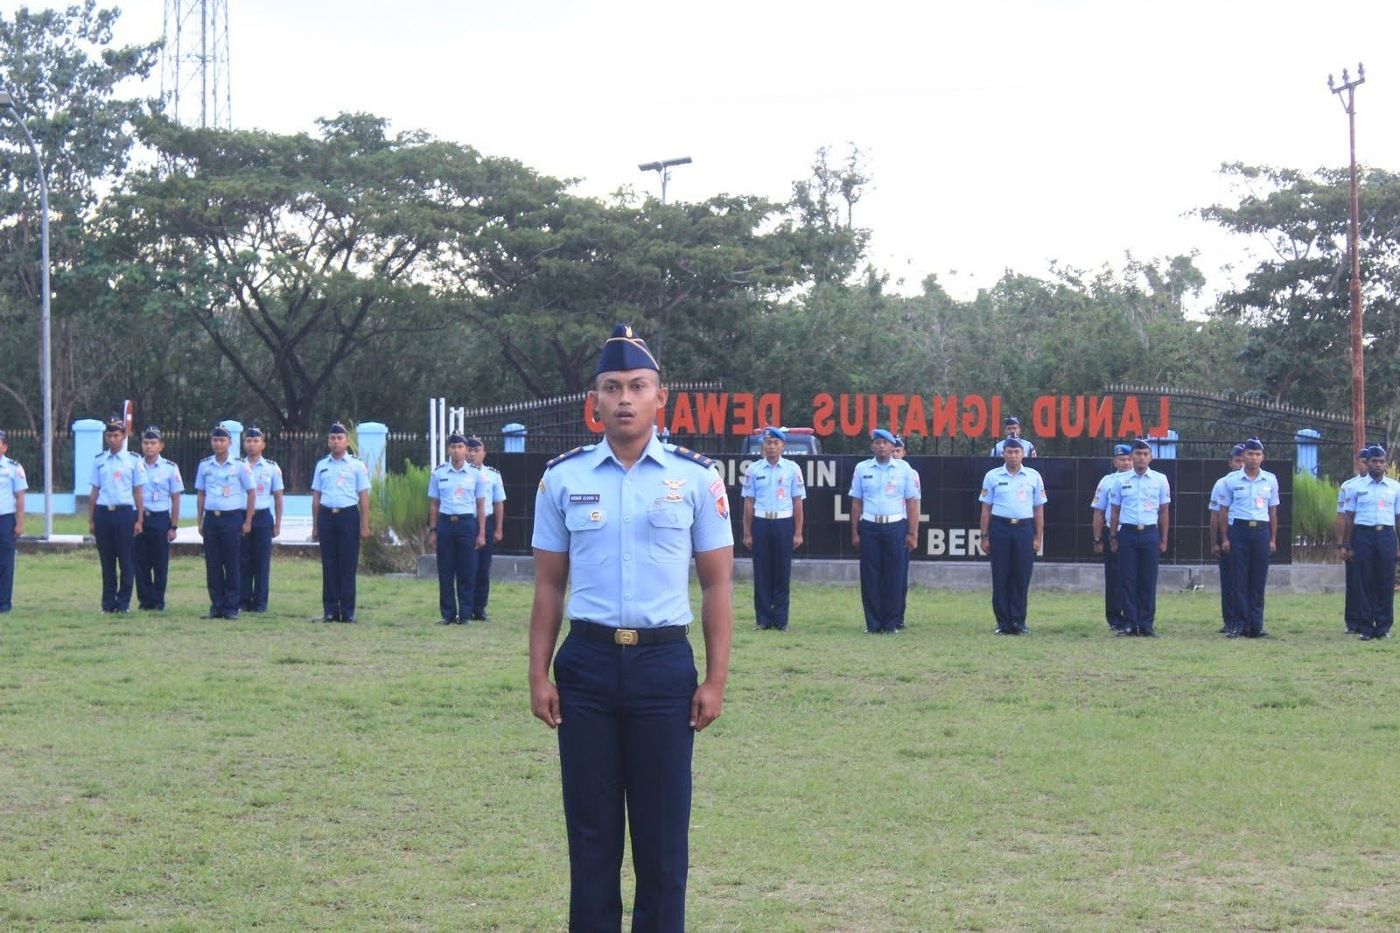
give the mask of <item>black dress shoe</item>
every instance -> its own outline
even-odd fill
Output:
[[[311,619],[310,621],[314,623],[331,623],[339,621],[338,617],[331,615],[324,615],[324,616]]]
[[[1157,637],[1155,631],[1151,630],[1143,630],[1138,633],[1139,637],[1144,637],[1153,638]]]
[[[1358,639],[1362,641],[1368,641],[1373,640],[1373,636],[1369,634],[1365,633],[1358,633]]]
[[[450,625],[455,624],[456,620],[451,618],[440,618],[436,624],[439,625]]]
[[[1235,639],[1243,637],[1241,632],[1230,630],[1225,633],[1225,637],[1228,639]]]
[[[485,611],[477,613],[473,613],[470,617],[470,620],[484,622],[489,621],[489,616]]]
[[[239,613],[238,612],[227,614],[223,617],[227,620],[232,621],[236,621],[239,617]]]
[[[1114,637],[1134,637],[1138,634],[1135,630],[1127,628],[1120,628],[1114,632]]]
[[[356,618],[352,615],[353,616],[346,616],[340,617],[337,621],[344,623],[348,623],[353,624],[357,622]]]
[[[214,613],[206,613],[198,617],[202,620],[220,619],[225,617],[222,614]]]

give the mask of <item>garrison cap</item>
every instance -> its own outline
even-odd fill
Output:
[[[1356,455],[1358,459],[1368,459],[1371,446],[1366,446],[1359,449]]]
[[[1387,458],[1388,455],[1386,449],[1382,446],[1378,444],[1370,446],[1367,450],[1367,459],[1382,458]]]
[[[125,434],[126,430],[124,419],[119,415],[110,415],[104,424],[104,433],[119,432]]]
[[[1114,445],[1112,451],[1112,456],[1119,456],[1131,454],[1131,447],[1126,444],[1121,443]]]
[[[1005,439],[1002,443],[1003,451],[1011,449],[1024,450],[1024,446],[1019,439],[1012,437]]]
[[[484,447],[484,444],[480,437],[475,435],[470,435],[465,437],[464,442],[468,448],[479,448]]]
[[[1232,446],[1230,457],[1238,457],[1242,455],[1245,449],[1245,445],[1242,443]]]
[[[142,440],[158,440],[162,439],[161,431],[158,426],[150,425],[145,428],[142,434]]]
[[[647,346],[645,341],[635,335],[631,326],[620,322],[615,327],[610,337],[603,345],[595,375],[605,372],[647,369],[659,371],[659,363]]]
[[[901,435],[896,434],[893,443],[896,448],[904,448],[905,446],[904,440]]]
[[[870,432],[871,440],[881,439],[894,444],[896,440],[895,436],[888,430],[881,428],[876,428]]]
[[[1146,450],[1151,451],[1151,445],[1144,439],[1138,438],[1133,441],[1131,448],[1133,450]]]
[[[449,435],[447,439],[447,445],[460,444],[467,445],[467,439],[463,434],[454,432]]]
[[[780,428],[772,425],[762,428],[761,435],[764,440],[772,438],[785,442],[786,440],[786,433]]]
[[[1262,452],[1264,449],[1261,441],[1257,438],[1250,438],[1244,442],[1243,447],[1245,451],[1258,451]]]
[[[244,433],[244,439],[257,438],[263,438],[264,436],[263,432],[257,426],[250,426]]]
[[[1003,427],[1014,425],[1020,425],[1020,420],[1015,416],[1009,415],[1004,418],[1002,423]]]
[[[231,433],[226,427],[221,424],[215,426],[210,433],[210,438],[231,438]]]
[[[328,435],[346,435],[348,433],[343,423],[337,421],[331,424],[328,430]]]

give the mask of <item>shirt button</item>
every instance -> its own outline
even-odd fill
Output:
[[[626,561],[630,561],[631,557],[630,553],[624,553],[623,556],[623,560]]]
[[[627,600],[631,600],[632,598],[632,593],[628,592],[624,593],[624,599]]]
[[[623,518],[625,522],[630,522],[631,516],[629,515],[624,515]]]

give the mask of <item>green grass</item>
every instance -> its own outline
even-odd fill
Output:
[[[689,916],[693,930],[1160,929],[1394,929],[1400,926],[1400,802],[1394,789],[1400,732],[1398,642],[1363,644],[1340,636],[1340,597],[1270,596],[1267,642],[1221,640],[1212,594],[1164,596],[1155,641],[1110,638],[1092,597],[1032,593],[1032,638],[995,639],[986,595],[915,591],[905,636],[864,637],[856,589],[800,587],[790,633],[753,632],[748,588],[738,590],[739,624],[724,717],[697,740]],[[21,555],[15,612],[0,622],[0,926],[189,929],[564,929],[568,877],[554,737],[530,717],[523,669],[528,586],[496,586],[491,624],[437,628],[434,582],[362,578],[359,625],[315,625],[319,570],[310,560],[274,564],[272,614],[231,623],[203,622],[202,564],[176,559],[168,612],[115,618],[97,614],[98,579],[91,555]]]

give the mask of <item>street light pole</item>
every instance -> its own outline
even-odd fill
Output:
[[[667,201],[667,189],[671,173],[671,168],[675,166],[690,164],[693,159],[688,156],[639,164],[638,168],[642,171],[655,171],[659,174],[661,181],[661,204],[665,205]]]
[[[51,334],[50,299],[49,216],[48,184],[39,150],[9,91],[0,85],[0,110],[8,111],[22,130],[36,164],[36,173],[40,187],[41,221],[41,265],[40,269],[41,313],[41,382],[43,413],[42,453],[44,480],[44,540],[53,540],[53,455]]]
[[[1350,331],[1353,434],[1353,448],[1358,450],[1366,445],[1363,325],[1363,316],[1359,258],[1359,200],[1355,137],[1355,89],[1365,81],[1364,66],[1359,63],[1357,76],[1353,81],[1345,68],[1342,72],[1342,82],[1336,86],[1332,75],[1328,75],[1328,88],[1340,99],[1349,119],[1350,165],[1350,202],[1349,247],[1351,269],[1349,290],[1351,317]]]

